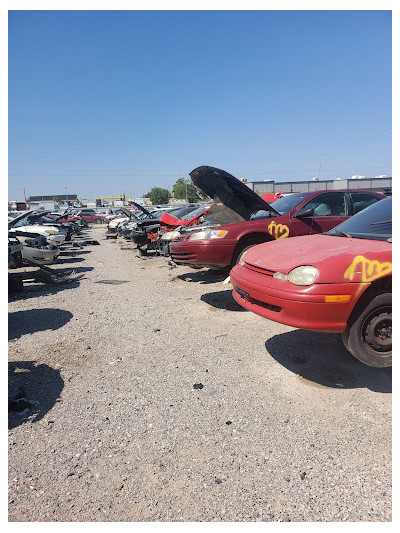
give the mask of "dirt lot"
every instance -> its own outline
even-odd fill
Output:
[[[9,299],[9,398],[24,397],[30,402],[26,411],[9,415],[9,521],[391,521],[391,370],[367,368],[346,352],[338,335],[307,332],[269,322],[240,308],[231,296],[230,286],[221,284],[225,275],[170,266],[164,257],[142,258],[125,242],[105,240],[105,227],[94,227],[89,234],[101,244],[61,255],[57,269],[70,268],[86,273],[82,281],[58,286],[35,284]]]

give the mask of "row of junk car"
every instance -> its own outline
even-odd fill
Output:
[[[228,271],[235,301],[245,308],[268,319],[291,326],[321,332],[341,333],[342,339],[349,352],[365,364],[375,367],[390,367],[392,363],[392,198],[381,192],[360,189],[330,190],[260,196],[242,182],[225,171],[214,167],[201,166],[189,173],[193,183],[213,201],[199,205],[177,208],[161,208],[152,212],[137,204],[134,211],[125,209],[108,223],[107,236],[112,239],[120,236],[135,243],[140,254],[147,255],[150,250],[170,258],[177,265]],[[273,202],[266,201],[272,196]]]
[[[207,203],[184,206],[148,208],[135,204],[129,208],[120,208],[119,213],[97,215],[93,211],[69,212],[59,215],[48,213],[25,214],[25,222],[9,222],[9,232],[20,231],[28,223],[50,225],[55,218],[65,238],[71,238],[73,231],[79,232],[90,223],[107,222],[107,238],[124,238],[133,242],[141,255],[164,255],[174,263],[196,269],[203,268],[226,271],[236,302],[245,308],[267,319],[294,327],[320,332],[341,333],[344,344],[350,353],[362,362],[373,367],[390,367],[392,363],[392,198],[381,192],[360,189],[328,190],[260,196],[242,182],[224,170],[202,165],[190,173],[192,182],[211,200]],[[58,248],[57,237],[55,233],[45,238]],[[28,250],[28,263],[34,258],[34,250]]]

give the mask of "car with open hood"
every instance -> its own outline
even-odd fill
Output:
[[[173,213],[169,212],[163,213],[158,221],[153,221],[146,225],[138,223],[131,234],[131,239],[137,246],[141,254],[146,255],[148,250],[158,250],[160,241],[160,233],[168,232],[173,230],[180,226],[188,226],[197,225],[202,215],[208,210],[208,206],[201,205],[200,207],[192,206],[182,207]]]
[[[66,230],[59,225],[53,225],[50,218],[48,223],[44,212],[32,212],[28,211],[8,222],[9,230],[9,235],[17,238],[22,245],[22,259],[26,261],[30,261],[40,265],[51,264],[55,262],[60,253],[60,246],[65,239],[66,235]]]
[[[357,358],[365,364],[376,367],[386,367],[392,365],[392,198],[387,198],[372,205],[326,233],[258,245],[243,253],[239,262],[230,272],[230,281],[233,287],[233,296],[238,303],[247,309],[268,319],[291,326],[316,331],[340,333],[347,349]]]
[[[227,172],[213,167],[201,166],[192,171],[190,175],[193,183],[215,201],[203,218],[208,225],[197,230],[175,237],[170,244],[171,259],[177,264],[186,265],[195,268],[207,267],[213,269],[231,268],[238,260],[242,252],[251,246],[272,240],[324,232],[336,226],[366,206],[385,198],[382,194],[370,191],[354,190],[328,190],[299,193],[281,197],[270,205],[245,184]]]
[[[9,233],[13,233],[21,239],[32,236],[41,235],[45,237],[52,245],[59,246],[66,240],[67,230],[52,222],[46,223],[35,223],[42,218],[47,211],[43,211],[39,212],[35,211],[28,211],[8,222]]]

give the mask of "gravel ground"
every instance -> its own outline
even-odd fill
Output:
[[[88,234],[101,243],[62,255],[54,269],[71,268],[86,275],[81,281],[57,286],[28,284],[22,293],[9,298],[9,398],[25,397],[30,403],[24,413],[9,412],[9,520],[13,522],[50,521],[149,521],[323,522],[332,521],[391,521],[391,370],[365,367],[346,352],[338,335],[312,333],[269,322],[240,308],[231,296],[230,285],[223,285],[224,274],[171,266],[164,257],[140,258],[133,247],[120,240],[105,240],[105,226],[92,228]]]

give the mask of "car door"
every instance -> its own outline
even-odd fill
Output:
[[[313,196],[302,206],[302,210],[312,209],[312,216],[297,218],[292,218],[291,223],[291,236],[315,233],[322,233],[331,229],[345,220],[349,215],[349,208],[344,191],[325,191],[317,194]]]

